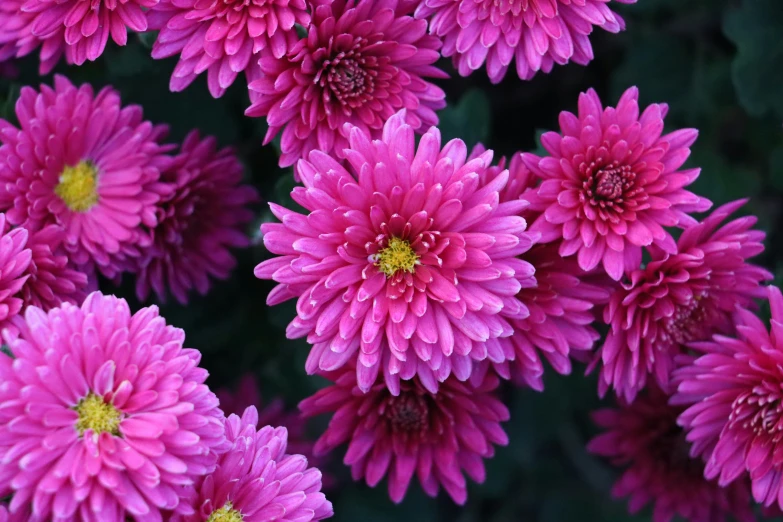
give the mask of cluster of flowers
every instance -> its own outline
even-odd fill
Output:
[[[252,103],[245,114],[256,117],[266,116],[269,126],[266,143],[282,132],[280,166],[292,166],[314,148],[341,156],[348,143],[342,126],[348,122],[379,138],[385,120],[404,108],[408,125],[420,133],[438,122],[435,110],[445,107],[444,92],[428,80],[447,77],[435,64],[440,56],[451,57],[459,74],[466,76],[485,66],[492,83],[500,82],[513,62],[520,79],[530,79],[539,71],[550,72],[555,64],[587,63],[594,57],[589,37],[595,26],[614,33],[624,30],[624,20],[610,9],[608,0],[321,0],[4,0],[0,9],[0,61],[27,55],[40,47],[41,73],[49,72],[64,53],[67,63],[80,64],[102,55],[110,36],[118,45],[126,45],[129,31],[159,30],[151,55],[155,58],[180,57],[169,82],[172,92],[184,89],[205,71],[211,95],[220,97],[242,72],[247,78]],[[633,3],[637,0],[614,0],[620,3]]]
[[[783,352],[774,339],[783,317],[783,298],[776,289],[771,294],[773,321],[771,337],[750,311],[773,275],[748,261],[763,251],[764,233],[753,229],[754,217],[730,218],[746,201],[730,202],[699,219],[713,204],[686,189],[699,176],[699,169],[682,169],[698,131],[687,128],[664,134],[665,103],[639,109],[637,88],[625,91],[616,107],[603,107],[594,90],[580,95],[577,114],[560,113],[560,131],[542,135],[543,156],[523,152],[493,164],[492,152],[479,146],[470,153],[460,139],[442,145],[438,129],[432,126],[418,142],[405,110],[388,119],[378,140],[362,126],[346,124],[344,161],[316,149],[297,163],[302,184],[291,195],[307,214],[270,205],[279,222],[262,224],[263,243],[275,256],[256,266],[256,276],[279,283],[267,298],[270,305],[296,298],[296,316],[286,331],[290,338],[305,337],[312,346],[305,370],[325,376],[334,383],[299,404],[305,416],[334,412],[330,425],[314,447],[317,455],[348,442],[345,460],[356,478],[374,486],[387,474],[390,498],[400,502],[415,474],[423,489],[433,497],[441,486],[458,503],[466,502],[466,475],[480,483],[486,476],[483,461],[508,440],[500,424],[510,416],[496,392],[502,379],[542,391],[543,358],[560,374],[571,373],[573,357],[599,372],[599,394],[615,391],[620,409],[597,412],[595,421],[607,431],[590,443],[590,449],[627,468],[614,493],[629,497],[632,512],[654,501],[656,522],[669,522],[676,514],[694,522],[713,522],[730,513],[742,520],[753,520],[750,497],[767,506],[783,501],[783,402]],[[592,354],[601,321],[609,332]]]

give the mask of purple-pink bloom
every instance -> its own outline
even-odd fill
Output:
[[[189,515],[173,515],[170,522],[216,522],[220,521],[265,522],[305,522],[322,520],[331,517],[333,513],[332,506],[321,491],[321,473],[317,468],[309,467],[307,459],[303,455],[287,454],[287,434],[285,428],[268,426],[257,429],[258,415],[255,407],[249,406],[240,418],[232,413],[225,421],[225,433],[230,449],[219,458],[216,470],[204,478],[197,486],[197,494],[194,498],[194,513]]]
[[[651,247],[651,259],[646,265],[631,272],[628,279],[612,294],[609,304],[604,310],[604,320],[611,328],[603,345],[596,354],[595,364],[601,364],[599,391],[602,396],[610,386],[629,402],[646,385],[648,376],[653,376],[662,389],[669,392],[669,379],[675,367],[675,357],[684,352],[688,342],[709,340],[714,333],[732,334],[734,330],[732,314],[737,306],[750,307],[754,298],[762,297],[765,291],[761,283],[774,277],[767,270],[746,262],[763,251],[764,232],[752,229],[757,220],[752,216],[741,217],[724,224],[725,220],[747,201],[739,200],[720,207],[702,222],[683,231],[676,245],[676,253],[669,254],[655,247]]]
[[[110,35],[115,43],[122,46],[127,44],[127,29],[137,32],[143,32],[147,30],[146,16],[142,8],[151,8],[157,4],[159,0],[26,0],[21,5],[20,16],[33,15],[32,24],[29,29],[33,36],[43,41],[51,41],[64,49],[68,63],[81,65],[87,60],[94,61],[103,53]],[[55,52],[44,45],[42,52],[42,63],[45,50],[47,55]]]
[[[24,11],[23,7],[30,0],[3,0],[0,4],[0,69],[10,59],[23,57],[40,48],[40,59],[39,74],[46,75],[53,69],[63,55],[65,48],[62,31],[55,31],[47,35],[33,35],[33,26],[37,17],[36,13]]]
[[[158,142],[166,133],[166,126],[155,126],[143,119],[141,106],[122,107],[118,93],[107,86],[96,95],[90,85],[74,86],[63,76],[56,76],[53,89],[42,84],[40,93],[29,87],[23,88],[15,110],[22,129],[0,119],[0,209],[12,225],[20,225],[33,232],[52,224],[60,225],[65,231],[64,248],[75,265],[94,265],[107,277],[114,277],[151,244],[149,229],[157,224],[156,204],[167,189],[160,181],[160,171],[171,161],[166,153],[171,148]]]
[[[415,130],[423,131],[439,121],[434,111],[445,106],[445,92],[427,80],[447,76],[433,64],[439,59],[440,39],[427,35],[426,21],[411,17],[414,4],[406,0],[336,0],[330,5],[316,6],[307,36],[294,45],[282,59],[269,55],[261,57],[259,78],[250,83],[252,104],[245,114],[254,117],[266,116],[269,127],[263,143],[269,143],[282,130],[280,166],[290,166],[313,150],[336,154],[341,160],[348,145],[345,123],[358,127],[372,139],[379,138],[385,122],[400,109],[406,109],[406,122]]]
[[[509,419],[509,411],[495,394],[500,380],[492,373],[487,373],[479,380],[463,383],[452,377],[443,382],[438,393],[430,392],[417,378],[401,383],[399,394],[392,394],[380,378],[367,393],[357,385],[355,372],[350,365],[325,375],[334,383],[301,402],[300,408],[307,417],[324,413],[334,413],[327,429],[315,444],[316,455],[328,452],[344,443],[348,443],[344,463],[349,466],[354,480],[364,479],[369,486],[374,487],[387,475],[389,496],[396,503],[402,502],[414,474],[428,496],[435,497],[441,486],[456,503],[464,504],[467,498],[465,473],[478,484],[484,482],[486,475],[483,459],[494,457],[494,445],[507,445],[508,439],[500,424]]]
[[[67,303],[46,313],[32,306],[14,321],[19,335],[3,334],[13,357],[0,353],[0,447],[0,496],[12,495],[10,512],[32,509],[31,522],[57,521],[124,522],[129,516],[137,520],[160,520],[163,512],[191,513],[191,508],[179,498],[200,477],[215,470],[217,453],[225,450],[225,437],[217,397],[204,385],[208,372],[198,367],[200,352],[183,348],[184,331],[167,325],[154,306],[132,314],[125,300],[95,292],[79,307]]]
[[[588,450],[609,459],[612,464],[624,470],[613,488],[612,495],[617,498],[628,498],[628,509],[633,515],[652,503],[654,522],[669,522],[677,517],[689,522],[725,522],[729,519],[744,522],[752,522],[756,520],[750,505],[750,493],[747,481],[739,481],[727,487],[720,487],[716,481],[704,479],[704,464],[700,459],[689,456],[689,447],[683,431],[677,424],[677,416],[682,410],[668,405],[668,396],[652,385],[630,405],[621,404],[616,408],[599,410],[593,413],[594,422],[604,430],[588,444]]]
[[[194,289],[204,296],[211,287],[211,278],[223,280],[228,278],[237,263],[230,249],[248,247],[249,241],[244,229],[253,217],[253,212],[247,207],[258,199],[257,193],[251,186],[242,184],[243,167],[230,148],[218,149],[214,137],[201,139],[196,130],[187,136],[174,160],[161,172],[161,181],[170,187],[156,206],[157,225],[152,232],[152,244],[143,250],[137,261],[136,293],[140,300],[146,300],[151,290],[164,302],[169,291],[181,304],[187,304],[189,291]]]
[[[298,40],[295,23],[307,28],[310,24],[307,0],[161,0],[147,14],[150,30],[160,30],[152,50],[152,58],[159,59],[179,55],[179,60],[173,72],[169,88],[174,92],[182,91],[200,74],[206,71],[209,91],[215,99],[221,97],[239,74],[251,68],[257,68],[260,56],[265,53],[280,60]]]
[[[594,58],[589,36],[596,26],[615,34],[626,28],[623,19],[609,8],[609,0],[421,0],[415,17],[430,19],[430,32],[443,40],[442,56],[451,57],[460,75],[467,76],[485,64],[491,83],[499,83],[505,75],[512,61],[515,61],[517,75],[524,80],[530,79],[539,71],[550,72],[555,64],[563,65],[571,61],[585,66]],[[620,3],[631,4],[637,0],[615,0]]]
[[[522,255],[523,259],[535,267],[535,285],[522,287],[516,296],[530,312],[525,318],[510,317],[509,321],[514,330],[513,336],[488,340],[489,361],[502,360],[492,365],[499,375],[542,392],[544,369],[542,355],[559,374],[571,374],[571,356],[584,360],[600,335],[591,326],[595,320],[595,305],[604,304],[608,299],[607,281],[599,275],[584,272],[573,257],[563,259],[558,252],[558,243],[538,243]],[[509,181],[499,192],[500,203],[524,199],[533,191],[538,180],[524,165],[520,154],[516,153],[508,163]],[[481,182],[488,182],[503,170],[506,164],[505,158],[501,158],[499,164],[484,171]],[[528,207],[521,211],[521,216],[530,222],[539,215]],[[471,152],[471,158],[479,156],[486,149],[480,144]],[[500,357],[492,355],[502,353]]]
[[[277,256],[256,266],[256,276],[281,283],[267,296],[270,306],[297,297],[297,316],[288,327],[288,338],[305,337],[313,345],[306,366],[308,374],[336,370],[355,358],[359,389],[369,391],[381,370],[393,395],[400,391],[400,381],[419,376],[422,385],[433,393],[452,372],[462,382],[470,377],[475,361],[503,362],[503,353],[494,351],[492,340],[514,333],[510,320],[528,316],[527,308],[515,297],[521,288],[535,286],[534,266],[516,257],[530,249],[537,236],[526,233],[526,221],[517,214],[528,204],[522,200],[499,202],[499,193],[510,179],[507,170],[481,183],[484,170],[491,166],[491,150],[469,161],[464,142],[454,139],[441,148],[440,132],[434,127],[427,131],[416,148],[414,132],[402,110],[387,121],[381,139],[373,141],[361,128],[348,125],[347,169],[318,149],[297,164],[304,186],[293,189],[292,198],[309,212],[306,216],[273,204],[272,211],[283,223],[263,223],[264,245]]]
[[[689,227],[697,222],[687,213],[705,211],[712,205],[709,201],[684,189],[698,177],[700,169],[679,170],[690,154],[690,147],[699,133],[694,129],[683,129],[661,136],[668,107],[665,103],[649,105],[639,116],[638,91],[634,86],[624,93],[616,108],[603,108],[597,94],[592,89],[580,95],[577,115],[564,111],[559,114],[561,131],[542,134],[541,143],[549,154],[543,158],[530,153],[522,155],[526,165],[543,180],[535,195],[530,198],[532,208],[542,213],[531,226],[531,231],[542,232],[542,242],[561,240],[560,254],[565,257],[577,254],[579,266],[588,271],[602,263],[605,270],[615,280],[620,280],[624,272],[637,269],[641,263],[641,248],[653,245],[669,253],[677,252],[674,240],[665,227]]]
[[[24,301],[20,294],[21,290],[30,276],[27,270],[31,262],[32,256],[30,249],[26,248],[28,232],[20,227],[9,231],[5,215],[0,213],[0,331],[10,325],[10,320],[20,313],[24,305]]]
[[[746,309],[738,308],[735,314],[736,334],[732,337],[716,334],[711,340],[691,344],[698,355],[680,357],[681,366],[673,375],[678,389],[671,402],[688,407],[677,421],[688,431],[688,440],[693,443],[692,454],[703,456],[706,461],[705,476],[710,479],[717,478],[720,486],[729,486],[749,473],[754,501],[768,507],[776,505],[783,509],[783,445],[780,434],[783,423],[781,392],[783,385],[783,296],[777,287],[767,287],[772,318],[769,331],[758,317]]]

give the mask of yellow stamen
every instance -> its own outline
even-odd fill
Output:
[[[207,522],[243,522],[243,515],[239,511],[234,509],[231,502],[227,502],[224,506],[217,510],[212,512]]]
[[[121,413],[112,405],[107,403],[99,396],[91,392],[87,396],[80,400],[74,409],[78,415],[78,419],[76,425],[76,429],[82,437],[86,431],[91,430],[96,434],[107,432],[113,435],[119,435],[119,426],[121,419]]]
[[[81,161],[75,166],[66,166],[59,178],[59,182],[54,190],[56,195],[67,205],[69,209],[75,212],[86,212],[96,204],[98,200],[97,186],[97,174],[95,166],[91,162],[85,161]]]
[[[409,241],[393,237],[388,242],[388,246],[376,254],[375,261],[375,266],[388,277],[392,277],[397,271],[402,270],[410,273],[414,272],[416,263],[418,264],[419,257],[410,245]]]

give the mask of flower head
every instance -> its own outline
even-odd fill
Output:
[[[688,440],[693,443],[693,453],[706,459],[705,477],[717,478],[720,485],[727,486],[749,473],[754,499],[765,506],[777,505],[783,509],[783,486],[779,480],[783,469],[783,442],[780,437],[783,424],[783,405],[780,391],[783,385],[783,296],[778,288],[769,286],[768,291],[771,313],[770,330],[751,312],[739,307],[735,313],[736,337],[716,335],[711,340],[692,344],[699,356],[683,356],[679,362],[683,366],[673,373],[678,390],[671,401],[688,407],[678,420],[688,433]]]
[[[67,303],[46,313],[35,307],[26,308],[23,321],[17,317],[18,336],[6,333],[5,340],[16,359],[0,353],[0,461],[0,496],[12,494],[11,513],[30,507],[36,520],[124,522],[128,516],[136,520],[160,519],[161,511],[189,512],[190,507],[180,501],[181,491],[193,485],[197,478],[215,470],[216,453],[226,449],[218,400],[204,384],[208,373],[197,366],[201,357],[197,350],[183,348],[184,332],[165,324],[154,306],[131,314],[126,301],[95,292],[79,307]]]
[[[442,486],[455,502],[463,505],[467,498],[465,474],[478,483],[485,481],[484,459],[494,456],[494,445],[506,445],[509,441],[499,423],[509,420],[509,411],[494,394],[500,380],[490,372],[478,383],[462,383],[452,377],[445,381],[437,394],[430,392],[416,379],[402,383],[398,395],[391,394],[383,382],[379,381],[366,394],[357,386],[355,371],[347,367],[326,376],[335,383],[301,402],[299,407],[306,416],[335,412],[326,431],[316,443],[315,454],[325,453],[346,442],[348,446],[344,461],[351,469],[354,480],[364,479],[372,488],[388,473],[389,496],[398,504],[403,498],[415,473],[426,494],[435,497]]]
[[[21,290],[30,276],[28,270],[32,257],[30,249],[26,248],[28,233],[25,229],[17,228],[10,231],[4,214],[0,214],[0,331],[10,325],[10,320],[22,310],[24,302],[20,294]]]
[[[11,224],[23,226],[33,232],[52,224],[60,225],[65,231],[64,248],[75,265],[95,264],[106,277],[114,277],[152,241],[144,227],[154,227],[157,223],[155,205],[167,189],[160,181],[160,171],[170,160],[164,153],[170,148],[158,142],[167,129],[142,120],[142,109],[138,106],[121,107],[118,93],[107,87],[95,95],[89,84],[76,88],[64,77],[56,76],[54,88],[42,85],[40,93],[29,87],[24,88],[16,105],[16,112],[22,129],[0,119],[0,182],[4,188],[0,193],[0,207]]]
[[[480,179],[492,160],[490,151],[468,162],[465,144],[457,139],[441,147],[439,131],[434,127],[424,134],[417,150],[412,126],[408,125],[403,111],[387,121],[381,139],[374,141],[357,126],[346,130],[351,147],[345,151],[349,171],[320,150],[298,163],[304,186],[293,189],[293,199],[311,213],[303,215],[272,204],[272,211],[283,223],[262,225],[265,247],[279,256],[259,264],[255,276],[280,282],[267,298],[270,305],[298,297],[297,316],[287,329],[290,338],[306,336],[313,345],[306,368],[309,373],[335,370],[358,356],[357,370],[359,387],[366,391],[372,387],[381,368],[392,393],[399,391],[399,380],[419,376],[424,387],[432,391],[451,374],[464,381],[470,377],[474,361],[502,362],[502,353],[491,351],[493,339],[513,334],[510,318],[524,318],[529,312],[515,296],[522,287],[535,285],[532,265],[516,257],[527,251],[537,238],[525,232],[527,222],[517,214],[528,204],[521,200],[500,202],[498,193],[509,180],[505,170],[483,184]]]
[[[180,303],[187,303],[189,290],[194,288],[203,296],[210,288],[210,278],[227,279],[236,263],[230,249],[245,247],[250,243],[243,229],[254,216],[248,205],[257,199],[257,193],[251,186],[241,184],[243,168],[231,149],[217,149],[215,139],[211,137],[202,140],[196,130],[186,137],[179,153],[161,175],[161,180],[172,188],[157,205],[157,225],[153,232],[153,244],[143,251],[138,261],[136,288],[138,297],[144,301],[152,288],[162,301],[169,290]]]
[[[66,47],[61,29],[45,35],[37,35],[33,33],[33,27],[37,18],[37,13],[22,9],[29,0],[3,0],[0,4],[0,70],[7,60],[24,57],[41,47],[39,73],[43,75],[48,74],[59,61],[63,54]]]
[[[674,239],[663,227],[679,226],[684,228],[696,223],[687,213],[708,210],[711,202],[683,189],[698,177],[699,169],[678,170],[689,156],[689,147],[697,137],[697,130],[685,129],[661,136],[668,107],[664,104],[652,104],[639,116],[638,90],[632,87],[624,93],[616,108],[603,108],[594,90],[580,95],[578,116],[565,111],[560,114],[561,133],[547,132],[540,139],[549,156],[523,155],[526,165],[543,180],[531,202],[533,208],[542,212],[530,229],[542,233],[542,242],[561,240],[560,254],[565,257],[576,254],[581,269],[591,270],[602,262],[607,274],[619,281],[624,271],[638,268],[641,262],[641,248],[653,245],[671,254],[676,251]]]
[[[32,36],[45,42],[41,53],[43,62],[45,56],[64,51],[68,63],[82,65],[86,60],[94,61],[104,52],[109,36],[119,45],[124,46],[127,42],[127,29],[141,33],[147,30],[146,16],[142,8],[151,8],[157,4],[158,0],[27,0],[22,3],[19,17],[32,16],[32,23],[28,28]]]
[[[265,522],[274,520],[284,522],[305,522],[322,520],[333,516],[332,506],[321,491],[321,473],[317,468],[309,467],[305,456],[287,454],[287,434],[285,428],[268,426],[258,429],[258,413],[252,405],[246,409],[241,418],[233,414],[225,420],[225,433],[230,449],[220,457],[215,471],[204,478],[198,486],[194,513],[182,516],[174,514],[171,522]]]
[[[622,476],[615,484],[612,493],[617,498],[629,497],[629,511],[634,514],[652,502],[654,522],[669,522],[677,516],[688,522],[726,522],[729,517],[744,522],[756,521],[751,508],[749,489],[746,482],[738,482],[726,488],[703,477],[704,464],[701,460],[690,457],[684,432],[675,422],[681,410],[667,405],[668,396],[654,386],[629,405],[621,405],[615,409],[603,409],[593,413],[594,422],[605,430],[588,444],[588,448],[591,452],[608,458],[614,465],[623,468]]]
[[[488,76],[493,83],[499,83],[505,75],[512,61],[515,61],[517,75],[524,80],[530,79],[539,71],[550,72],[555,64],[563,65],[571,61],[586,66],[594,57],[589,37],[595,26],[615,34],[626,28],[623,19],[609,8],[610,0],[451,0],[421,0],[415,17],[430,19],[430,32],[443,39],[442,56],[451,57],[461,76],[468,76],[486,63]],[[620,3],[635,3],[637,0],[615,0]]]
[[[514,331],[513,336],[494,339],[487,343],[490,354],[500,352],[502,356],[489,356],[490,360],[503,360],[494,364],[495,370],[503,377],[538,390],[543,390],[543,356],[559,374],[571,373],[571,357],[573,353],[587,355],[600,335],[590,326],[595,320],[594,305],[603,304],[608,300],[607,282],[605,277],[583,271],[574,258],[563,258],[558,254],[558,243],[538,243],[522,255],[523,259],[535,267],[535,285],[522,287],[516,297],[530,312],[525,318],[508,317]],[[525,166],[519,154],[515,154],[508,163],[509,181],[498,193],[501,202],[525,199],[534,192],[537,179]],[[488,182],[505,167],[506,159],[501,157],[499,165],[485,170],[481,182]],[[538,214],[528,207],[522,210],[522,217],[533,222]],[[471,158],[478,157],[485,150],[480,144],[471,152]]]
[[[183,90],[200,74],[206,71],[210,93],[217,98],[223,95],[239,73],[255,67],[261,54],[268,54],[280,60],[298,40],[295,23],[308,28],[310,21],[307,2],[303,0],[161,0],[147,15],[150,29],[160,31],[152,50],[152,58],[161,59],[180,54],[179,61],[171,77],[170,89],[175,92]]]
[[[254,102],[246,112],[247,116],[266,116],[269,127],[265,140],[268,144],[282,129],[280,166],[289,166],[315,149],[344,158],[343,151],[348,145],[344,123],[351,123],[373,139],[380,137],[383,124],[400,109],[407,109],[406,122],[415,130],[424,129],[438,122],[435,110],[445,107],[444,92],[426,79],[447,76],[433,65],[439,57],[440,39],[426,34],[426,21],[412,19],[412,2],[404,0],[335,0],[332,4],[316,6],[307,36],[294,45],[285,57],[263,56],[259,62],[262,76],[249,84]]]
[[[677,242],[677,253],[669,254],[657,248],[651,248],[652,260],[643,267],[631,272],[629,281],[624,283],[612,294],[609,304],[604,310],[604,321],[612,327],[603,345],[596,354],[596,362],[602,364],[599,390],[602,395],[610,386],[629,401],[645,386],[648,376],[653,375],[659,386],[668,391],[670,375],[675,366],[675,357],[683,352],[688,342],[709,340],[714,333],[732,334],[734,330],[732,314],[736,306],[751,307],[753,298],[765,295],[761,283],[773,277],[766,269],[747,263],[747,259],[762,253],[765,233],[752,229],[756,222],[755,216],[742,217],[723,224],[727,217],[744,204],[744,199],[720,207],[702,222],[684,231]]]

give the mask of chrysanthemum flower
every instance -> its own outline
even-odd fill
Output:
[[[0,462],[0,496],[12,494],[11,513],[31,505],[34,520],[125,522],[127,516],[137,521],[159,519],[162,511],[188,512],[189,506],[180,502],[180,491],[194,484],[197,478],[215,470],[216,453],[226,448],[218,400],[204,384],[208,372],[198,367],[200,352],[182,347],[185,332],[167,325],[154,306],[132,315],[125,300],[94,293],[90,295],[80,308],[67,303],[46,313],[35,307],[28,307],[23,318],[14,320],[20,335],[6,335],[5,340],[15,358],[0,354]]]
[[[514,335],[488,341],[491,351],[503,352],[502,362],[494,364],[495,370],[503,377],[538,390],[543,390],[543,371],[542,354],[559,374],[569,374],[572,368],[570,356],[580,353],[583,360],[600,335],[590,326],[595,320],[594,305],[606,303],[609,295],[605,278],[584,272],[573,257],[564,259],[558,254],[558,243],[542,244],[538,243],[521,257],[535,267],[536,285],[523,287],[516,296],[529,309],[529,317],[508,319],[514,330]],[[514,154],[509,163],[509,182],[499,192],[500,202],[524,199],[534,191],[537,178],[524,166],[520,154]],[[497,166],[485,170],[481,182],[488,182],[505,167],[506,159],[502,158]],[[527,207],[520,214],[529,221],[534,221],[538,214]],[[479,144],[471,154],[471,158],[479,156],[485,149]]]
[[[392,393],[399,392],[399,380],[419,376],[423,385],[432,392],[453,372],[462,382],[471,376],[473,361],[502,362],[502,353],[491,352],[491,340],[513,334],[510,318],[525,318],[529,313],[515,296],[522,287],[535,285],[532,265],[516,257],[531,247],[536,237],[525,232],[527,222],[517,214],[528,204],[521,200],[499,203],[499,193],[509,180],[506,170],[484,184],[479,181],[492,160],[490,151],[468,162],[465,143],[455,139],[441,148],[440,132],[434,127],[424,134],[416,150],[414,131],[402,110],[386,122],[381,140],[371,141],[361,128],[349,126],[348,171],[329,155],[316,150],[298,164],[304,187],[295,188],[291,197],[310,213],[305,216],[272,204],[272,212],[283,222],[262,224],[265,247],[279,256],[257,265],[255,276],[280,282],[267,298],[270,306],[297,297],[297,316],[287,329],[289,338],[306,336],[313,346],[306,366],[308,373],[336,370],[358,354],[357,370],[359,387],[366,391],[372,387],[381,368]]]
[[[645,386],[648,376],[652,374],[661,388],[668,390],[675,357],[683,352],[688,342],[709,340],[714,333],[730,334],[734,331],[732,314],[736,306],[751,307],[753,298],[763,297],[765,291],[760,283],[773,277],[769,271],[746,262],[763,251],[764,232],[752,229],[757,219],[751,216],[738,218],[726,224],[721,223],[747,201],[741,200],[719,207],[701,223],[685,230],[677,242],[677,254],[668,254],[659,249],[651,249],[652,259],[646,266],[633,271],[628,282],[623,283],[611,296],[609,304],[604,310],[604,321],[612,327],[603,345],[596,354],[596,362],[602,363],[599,390],[602,395],[610,387],[629,401]]]
[[[336,0],[331,4],[316,7],[307,37],[295,44],[283,59],[265,55],[259,62],[262,75],[250,84],[253,102],[246,115],[255,117],[266,116],[269,127],[264,143],[269,143],[282,129],[280,166],[289,166],[315,149],[343,158],[343,149],[349,146],[343,124],[352,123],[373,139],[380,137],[384,123],[400,109],[407,109],[406,122],[415,130],[425,130],[439,121],[434,111],[445,106],[445,93],[426,78],[445,78],[445,74],[433,65],[439,58],[440,39],[426,34],[426,21],[411,17],[413,3],[405,0]]]
[[[321,472],[316,468],[308,467],[307,459],[301,455],[287,455],[287,438],[286,429],[267,426],[257,430],[258,416],[256,409],[251,406],[245,410],[241,418],[232,414],[225,420],[225,435],[232,448],[220,457],[216,470],[204,478],[198,487],[194,514],[182,516],[174,515],[170,522],[266,522],[270,521],[293,522],[305,522],[321,520],[333,516],[332,506],[321,491]]]
[[[253,214],[248,205],[257,200],[257,193],[251,186],[241,184],[244,169],[230,148],[217,149],[215,139],[211,137],[202,140],[196,130],[186,137],[179,153],[170,165],[162,171],[161,178],[171,189],[156,206],[157,225],[152,233],[154,238],[151,246],[144,249],[138,261],[136,288],[139,299],[146,300],[151,288],[163,302],[168,291],[183,305],[188,302],[188,291],[195,288],[201,295],[205,295],[211,286],[210,278],[227,279],[237,262],[229,249],[249,246],[249,240],[244,230],[247,223],[252,220]]]
[[[25,247],[30,249],[32,257],[26,272],[29,276],[21,291],[21,296],[25,306],[32,305],[47,311],[65,302],[80,305],[87,295],[88,275],[72,266],[62,247],[64,239],[64,233],[61,227],[54,225],[49,225],[38,231],[30,233]]]
[[[0,119],[0,211],[5,211],[9,222],[36,232],[49,224],[58,224],[66,230],[64,246],[72,262],[77,265],[94,264],[106,277],[114,277],[131,259],[139,256],[139,249],[149,246],[151,240],[144,228],[156,226],[155,205],[166,188],[160,183],[160,170],[171,160],[163,153],[170,149],[158,142],[167,129],[142,120],[142,109],[138,106],[121,107],[118,92],[106,87],[96,96],[89,84],[76,88],[64,77],[56,76],[54,89],[42,85],[40,93],[29,87],[23,88],[15,109],[22,129]]]
[[[576,254],[581,269],[591,270],[602,262],[607,274],[618,281],[626,270],[634,270],[641,264],[641,248],[653,245],[673,254],[676,250],[674,239],[663,227],[686,227],[696,223],[687,213],[706,211],[711,202],[683,189],[698,177],[699,169],[678,170],[690,154],[689,147],[697,137],[696,129],[684,129],[662,136],[663,120],[668,110],[666,104],[652,104],[639,116],[638,91],[634,86],[624,93],[616,108],[603,108],[597,94],[592,89],[580,95],[578,116],[565,111],[560,114],[561,133],[547,132],[540,141],[550,155],[542,158],[532,154],[523,154],[526,165],[543,180],[532,202],[532,207],[544,213],[531,225],[531,231],[541,231],[543,243],[562,239],[560,254],[566,256]]]
[[[608,7],[610,0],[456,0],[421,0],[415,16],[430,19],[430,31],[443,39],[442,55],[452,58],[461,76],[468,76],[486,63],[488,76],[493,83],[498,83],[503,79],[513,59],[519,79],[528,80],[539,71],[550,72],[555,64],[563,65],[571,61],[584,66],[594,58],[589,38],[595,26],[615,34],[626,28],[623,19]],[[634,4],[637,0],[614,0],[620,3]]]
[[[771,313],[770,332],[752,312],[739,308],[735,314],[736,338],[716,334],[711,341],[694,343],[693,348],[702,355],[676,371],[677,392],[671,401],[690,407],[679,417],[679,422],[688,432],[688,440],[693,443],[693,453],[704,456],[707,462],[704,475],[710,479],[718,477],[718,484],[725,486],[733,483],[748,472],[752,483],[753,499],[765,506],[777,505],[783,509],[783,443],[780,436],[783,423],[783,406],[780,399],[783,383],[783,296],[778,288],[769,286],[768,291]]]
[[[357,386],[355,373],[350,366],[326,375],[334,383],[301,402],[299,407],[306,416],[335,412],[327,429],[316,443],[315,454],[326,453],[344,443],[348,443],[344,463],[350,467],[354,481],[363,479],[373,488],[387,475],[389,496],[397,504],[403,499],[415,473],[426,494],[435,497],[441,486],[457,504],[464,504],[467,499],[465,474],[478,483],[482,483],[486,476],[483,459],[493,457],[495,445],[507,445],[508,439],[500,424],[509,419],[509,411],[494,394],[500,380],[493,373],[486,373],[481,382],[463,383],[452,377],[442,383],[437,395],[426,389],[417,378],[402,383],[398,394],[394,396],[380,379],[366,394]]]
[[[261,54],[268,54],[280,60],[299,39],[295,27],[295,23],[308,28],[310,21],[307,2],[303,0],[162,0],[146,15],[151,29],[160,31],[152,50],[152,58],[161,59],[180,54],[179,61],[171,77],[170,89],[175,92],[185,89],[200,74],[206,70],[209,90],[214,98],[220,97],[233,82],[238,74],[255,67]]]
[[[46,35],[33,35],[33,26],[37,17],[37,13],[24,11],[23,7],[29,0],[3,0],[0,4],[0,69],[7,60],[24,57],[40,48],[40,62],[39,73],[43,75],[48,74],[60,60],[66,47],[63,36],[63,30],[58,30]]]
[[[750,491],[746,481],[737,482],[726,488],[703,477],[704,464],[700,459],[690,457],[684,431],[676,423],[677,416],[682,410],[667,405],[668,396],[654,386],[629,405],[621,405],[617,408],[596,411],[593,415],[595,423],[605,430],[588,444],[589,451],[607,458],[616,466],[624,469],[611,493],[618,498],[629,497],[629,510],[633,515],[652,502],[654,522],[669,522],[677,517],[688,522],[726,522],[729,518],[744,522],[754,522],[756,519],[750,506]]]
[[[242,376],[234,389],[223,388],[215,391],[225,415],[242,415],[247,408],[253,406],[258,412],[258,425],[263,426],[281,426],[287,428],[287,452],[304,455],[312,465],[317,465],[312,458],[313,442],[306,437],[306,421],[295,411],[287,411],[282,398],[277,398],[266,404],[262,404],[262,398],[259,392],[259,386],[253,375],[248,373]]]
[[[157,4],[158,0],[26,0],[22,3],[19,15],[23,17],[30,13],[34,16],[30,30],[33,36],[44,41],[51,41],[52,48],[57,43],[64,49],[67,61],[73,64],[82,65],[86,60],[95,61],[103,52],[110,36],[116,44],[123,46],[127,43],[127,29],[141,33],[147,30],[146,16],[142,8],[151,8]],[[46,43],[41,55],[52,53],[52,49],[46,49]]]
[[[0,213],[0,331],[9,326],[9,321],[22,310],[24,302],[20,294],[21,290],[30,276],[28,270],[32,257],[32,252],[26,247],[28,232],[20,228],[9,230],[6,220],[5,215]]]

